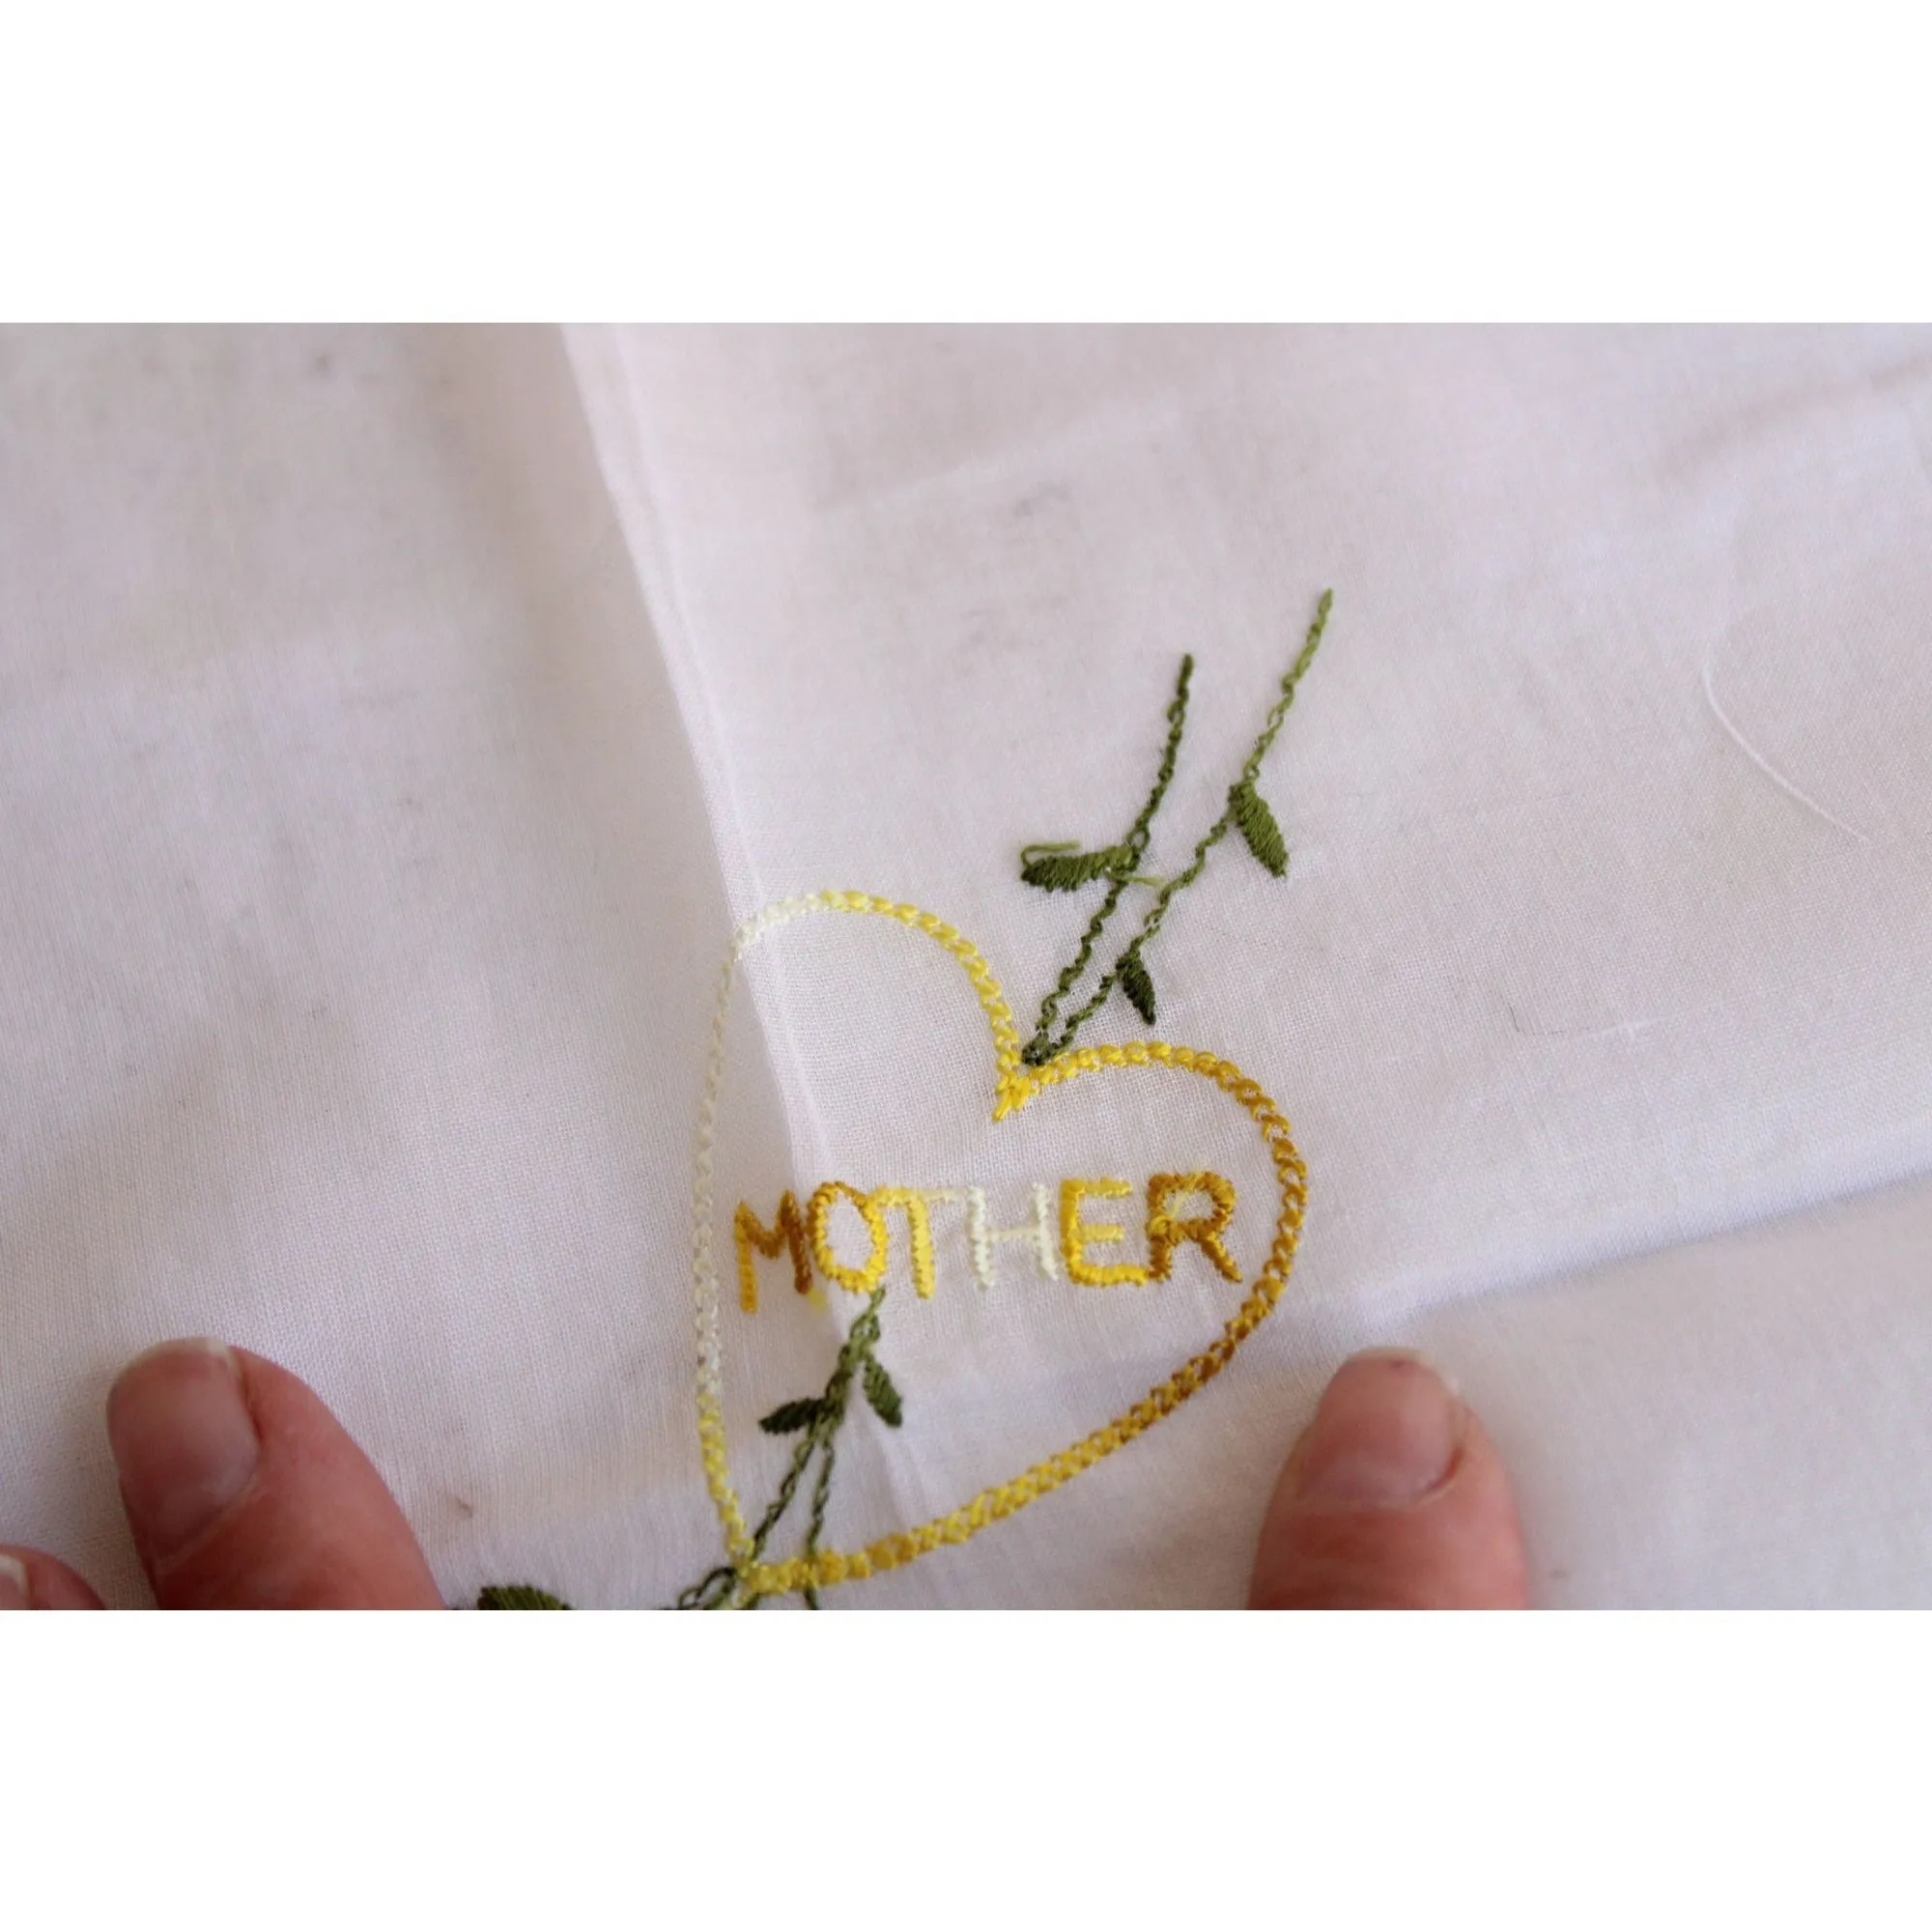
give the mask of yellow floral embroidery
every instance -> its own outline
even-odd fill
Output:
[[[1202,1172],[1181,1175],[1166,1174],[1151,1176],[1148,1190],[1149,1272],[1153,1280],[1164,1281],[1170,1278],[1174,1248],[1187,1241],[1199,1245],[1219,1273],[1228,1281],[1239,1283],[1242,1273],[1220,1237],[1233,1218],[1237,1198],[1233,1184],[1218,1174]],[[1212,1215],[1203,1217],[1179,1217],[1167,1212],[1167,1204],[1174,1195],[1208,1194],[1214,1204]]]
[[[1082,1223],[1079,1217],[1082,1201],[1087,1198],[1122,1198],[1135,1191],[1126,1179],[1067,1179],[1062,1181],[1060,1197],[1060,1225],[1063,1252],[1069,1279],[1088,1288],[1144,1284],[1149,1278],[1148,1267],[1133,1264],[1098,1264],[1088,1259],[1088,1244],[1115,1245],[1124,1240],[1125,1229],[1118,1223]]]

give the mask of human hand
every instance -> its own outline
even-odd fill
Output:
[[[1527,1606],[1526,1560],[1514,1496],[1504,1468],[1480,1421],[1437,1374],[1412,1354],[1373,1350],[1349,1359],[1329,1382],[1312,1421],[1291,1452],[1264,1519],[1250,1592],[1251,1608],[1520,1608]]]
[[[294,1375],[260,1356],[211,1342],[169,1342],[130,1363],[108,1395],[107,1428],[134,1544],[160,1605],[169,1608],[441,1608],[442,1599],[407,1521],[378,1473],[319,1398]],[[1254,1607],[1515,1607],[1526,1602],[1525,1566],[1515,1506],[1504,1471],[1479,1422],[1431,1370],[1411,1357],[1382,1351],[1355,1357],[1339,1371],[1285,1467],[1263,1527],[1250,1599]],[[100,1608],[100,1599],[79,1575],[44,1552],[0,1545],[0,1608]]]
[[[105,1405],[108,1435],[134,1545],[161,1608],[441,1608],[444,1603],[404,1516],[374,1467],[316,1394],[295,1376],[261,1356],[210,1341],[178,1341],[148,1350],[122,1372]],[[83,1577],[46,1553],[0,1546],[0,1607],[99,1608],[99,1598]],[[23,1576],[8,1576],[10,1556]]]

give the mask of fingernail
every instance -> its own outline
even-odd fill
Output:
[[[141,1355],[125,1370],[110,1391],[106,1412],[110,1444],[130,1522],[154,1560],[163,1561],[193,1539],[239,1496],[253,1476],[261,1447],[242,1391],[239,1365],[225,1346],[210,1339],[167,1343]]]
[[[10,1555],[0,1554],[0,1611],[28,1609],[32,1608],[25,1567],[18,1559]]]
[[[1331,1380],[1301,1447],[1297,1498],[1327,1507],[1388,1508],[1413,1504],[1438,1486],[1447,1475],[1463,1439],[1464,1407],[1444,1378],[1418,1357],[1400,1350],[1376,1350],[1350,1358]]]

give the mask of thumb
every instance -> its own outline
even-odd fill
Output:
[[[1377,1350],[1354,1356],[1338,1371],[1284,1470],[1264,1521],[1251,1590],[1253,1608],[1519,1608],[1527,1605],[1526,1565],[1516,1507],[1506,1474],[1480,1423],[1440,1377],[1419,1359],[1400,1351]]]
[[[317,1396],[299,1379],[266,1359],[210,1340],[166,1343],[136,1359],[117,1380],[106,1403],[109,1439],[136,1548],[163,1608],[441,1607],[441,1598],[406,1520],[376,1470]]]

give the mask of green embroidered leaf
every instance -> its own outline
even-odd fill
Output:
[[[1289,856],[1285,841],[1270,809],[1249,781],[1241,780],[1230,791],[1230,808],[1235,822],[1256,859],[1275,877],[1285,876]]]
[[[1046,891],[1071,892],[1124,866],[1129,859],[1125,846],[1114,846],[1092,852],[1083,852],[1071,847],[1028,846],[1021,853],[1021,875],[1023,882]]]
[[[554,1595],[535,1586],[526,1584],[486,1586],[479,1595],[475,1607],[480,1610],[566,1610],[572,1607]]]
[[[887,1371],[874,1357],[867,1356],[863,1373],[863,1386],[867,1400],[877,1414],[889,1427],[897,1428],[902,1424],[903,1414],[901,1398]]]
[[[782,1404],[759,1421],[758,1427],[768,1434],[784,1435],[808,1429],[819,1419],[823,1409],[823,1401],[817,1398],[807,1398]]]
[[[1155,993],[1151,980],[1137,951],[1130,951],[1122,956],[1119,967],[1121,986],[1147,1025],[1153,1026],[1156,1016]]]

